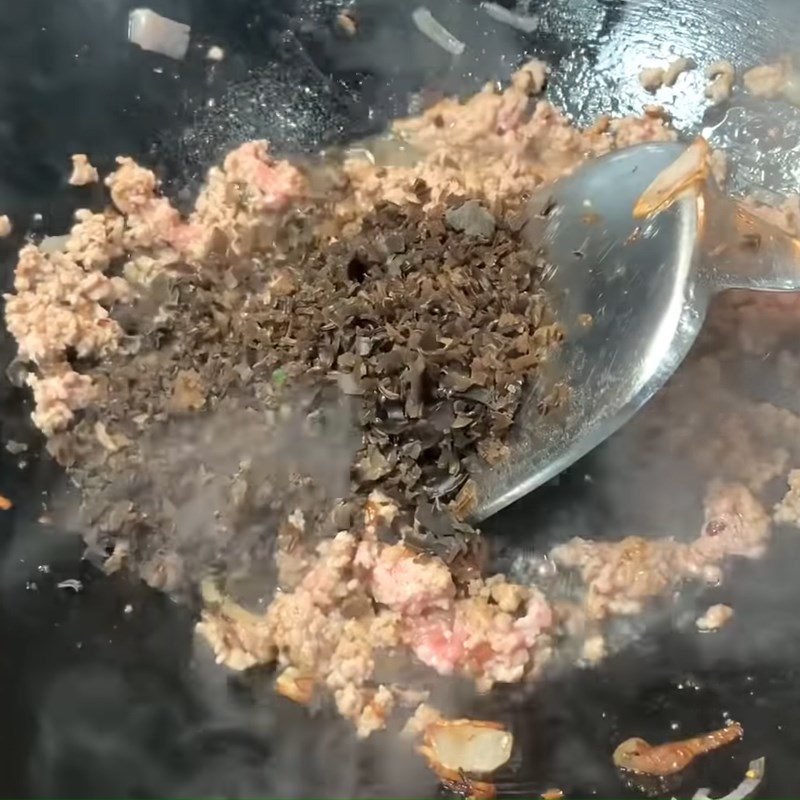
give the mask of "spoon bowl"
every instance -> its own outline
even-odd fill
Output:
[[[724,196],[711,183],[685,194],[658,215],[642,220],[633,218],[633,207],[655,179],[687,151],[684,143],[657,143],[632,147],[589,162],[533,199],[523,233],[533,243],[544,243],[551,268],[545,278],[545,291],[566,336],[533,384],[527,386],[510,444],[511,454],[502,464],[473,471],[478,500],[471,517],[478,522],[500,510],[563,471],[621,427],[660,389],[686,356],[701,329],[712,295],[729,288],[787,291],[800,290],[800,249],[796,240],[753,216],[744,206]],[[556,386],[566,387],[566,400],[549,413],[543,414],[547,394]]]

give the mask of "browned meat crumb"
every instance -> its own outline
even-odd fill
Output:
[[[753,494],[742,485],[718,485],[712,489],[706,503],[706,520],[701,535],[689,544],[672,539],[650,540],[631,536],[618,542],[591,542],[576,538],[552,551],[552,558],[561,566],[578,570],[587,587],[585,606],[589,618],[600,619],[613,614],[634,614],[641,611],[645,602],[665,593],[686,579],[704,580],[715,584],[721,577],[720,566],[726,557],[733,555],[755,558],[763,553],[770,531],[769,518]]]
[[[203,408],[206,402],[205,391],[201,377],[196,370],[181,370],[177,374],[173,383],[170,404],[171,409],[178,412],[197,411]]]
[[[541,62],[531,62],[520,71],[506,90],[499,92],[493,83],[463,103],[453,98],[444,99],[417,117],[397,121],[393,127],[394,133],[415,148],[421,159],[413,166],[376,165],[365,159],[352,158],[345,165],[351,188],[337,209],[342,218],[357,217],[381,199],[399,203],[419,201],[411,188],[418,179],[428,188],[423,202],[426,207],[436,206],[449,195],[483,199],[494,214],[514,205],[534,187],[553,180],[572,170],[588,155],[600,155],[613,149],[640,142],[675,139],[675,133],[660,120],[637,118],[611,121],[604,118],[594,127],[580,132],[549,103],[530,99],[541,90],[544,69]]]
[[[6,215],[0,215],[0,238],[4,238],[10,235],[12,231],[12,224],[10,218]]]
[[[715,604],[708,608],[705,613],[696,620],[696,625],[699,631],[715,631],[725,626],[733,617],[733,609],[729,606],[722,604]]]
[[[745,73],[743,78],[745,86],[750,93],[758,97],[763,97],[767,99],[775,99],[780,97],[790,73],[790,65],[786,59],[771,64],[761,65],[751,69]]]
[[[710,101],[712,105],[717,105],[730,99],[736,79],[735,69],[729,61],[725,60],[718,60],[709,65],[705,73],[710,82],[706,87],[705,91],[705,95]]]
[[[85,154],[76,154],[71,157],[72,161],[72,172],[68,182],[73,186],[83,186],[95,183],[99,180],[99,174],[97,170],[89,161]]]
[[[666,68],[660,67],[648,67],[641,70],[639,74],[639,81],[642,87],[647,91],[653,93],[663,86],[672,87],[682,73],[689,71],[695,68],[696,64],[691,58],[679,57],[669,64]]]
[[[639,82],[646,91],[653,93],[663,86],[665,77],[665,69],[660,67],[649,67],[641,70],[639,74]]]
[[[664,72],[663,81],[663,86],[672,87],[682,73],[695,69],[696,63],[691,58],[679,57],[669,64]]]

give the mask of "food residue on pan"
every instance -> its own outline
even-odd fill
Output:
[[[789,458],[766,454],[767,465],[745,471],[747,441],[739,440],[741,463],[731,464],[732,451],[696,453],[726,469],[710,476],[703,527],[694,537],[652,539],[631,535],[612,542],[573,537],[548,554],[556,571],[574,576],[581,590],[568,607],[545,581],[520,582],[491,570],[487,543],[464,519],[475,496],[469,473],[477,463],[502,463],[524,387],[557,352],[565,333],[551,309],[542,279],[549,265],[544,247],[521,237],[526,193],[573,171],[584,159],[643,142],[676,140],[663,114],[610,119],[580,131],[540,95],[547,76],[545,64],[534,60],[515,73],[505,91],[491,85],[465,101],[449,98],[393,126],[392,136],[417,157],[400,165],[357,156],[305,167],[277,158],[264,141],[242,144],[211,170],[192,213],[184,218],[160,192],[156,174],[123,157],[105,181],[113,204],[104,212],[79,211],[70,234],[51,248],[28,243],[21,251],[5,314],[35,399],[34,421],[48,438],[48,449],[81,488],[91,547],[107,554],[106,571],[128,567],[153,586],[185,597],[200,584],[203,598],[199,630],[220,663],[237,670],[274,663],[278,693],[302,705],[327,695],[361,737],[386,727],[393,715],[408,718],[407,733],[423,737],[422,750],[443,781],[475,797],[493,795],[487,775],[507,763],[513,734],[490,722],[442,719],[420,686],[378,668],[388,652],[439,674],[470,678],[482,692],[499,683],[536,681],[564,641],[579,638],[580,663],[599,663],[609,651],[603,627],[614,616],[636,614],[688,581],[718,584],[730,557],[759,558],[770,540],[772,518],[758,497],[763,485],[753,474],[784,475]],[[642,197],[640,212],[653,214],[712,170],[710,148],[701,140]],[[622,749],[619,760],[661,771],[714,747],[736,732],[728,729],[683,743]],[[455,55],[464,47],[419,7],[416,23]],[[268,565],[254,606],[237,588],[255,564]],[[799,490],[794,487],[775,515],[796,523]],[[754,307],[739,299],[725,308],[730,317],[747,320]],[[319,448],[343,455],[335,470],[320,469]],[[785,225],[800,224],[800,214],[761,208]],[[568,403],[568,386],[553,396]],[[773,411],[786,430],[793,421]]]
[[[225,50],[221,46],[217,45],[212,45],[207,51],[205,56],[207,60],[214,62],[220,62],[224,60],[226,55]]]
[[[739,740],[743,734],[742,726],[735,722],[723,728],[713,732],[681,741],[656,745],[652,745],[640,738],[631,738],[620,744],[613,753],[613,760],[616,767],[636,773],[657,777],[665,777],[682,771],[698,757]]]
[[[670,87],[674,86],[680,75],[695,68],[696,64],[692,59],[684,57],[679,57],[672,62],[666,67],[649,67],[643,68],[639,74],[639,81],[642,87],[647,91],[653,93],[663,86]]]
[[[98,171],[89,161],[85,154],[75,154],[71,156],[72,164],[72,172],[68,181],[71,186],[83,186],[95,183],[99,180],[99,175]]]
[[[730,606],[723,604],[716,604],[709,607],[704,614],[699,617],[696,621],[696,627],[701,631],[713,631],[718,630],[727,625],[734,615],[734,611]]]

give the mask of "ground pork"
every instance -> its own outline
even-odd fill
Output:
[[[72,161],[72,172],[68,182],[73,186],[83,186],[97,182],[99,178],[98,170],[91,164],[85,154],[76,154],[71,157]]]
[[[739,484],[717,484],[711,490],[706,502],[706,520],[700,536],[690,543],[669,539],[649,539],[630,537],[617,542],[595,542],[577,538],[554,548],[550,555],[559,566],[577,570],[586,585],[585,608],[589,619],[601,619],[610,615],[639,613],[648,601],[669,591],[685,579],[699,579],[715,583],[721,578],[720,565],[725,558],[731,556],[757,557],[762,554],[770,534],[770,520],[763,507],[747,488]]]
[[[376,650],[394,647],[400,643],[399,614],[388,609],[373,610],[369,605],[359,617],[348,617],[343,612],[345,601],[360,592],[360,582],[350,577],[357,543],[353,534],[341,532],[333,540],[322,542],[318,547],[315,562],[294,591],[278,593],[264,615],[252,614],[213,593],[207,597],[207,606],[197,630],[211,645],[218,661],[234,669],[244,669],[255,664],[275,662],[284,667],[290,667],[330,690],[340,714],[354,721],[359,732],[365,735],[384,725],[393,703],[385,688],[370,685]]]
[[[718,60],[709,65],[705,71],[705,75],[709,82],[705,89],[705,95],[713,105],[717,105],[730,99],[736,79],[735,69],[729,61],[725,60]]]
[[[744,74],[743,78],[745,86],[750,93],[758,97],[763,97],[767,99],[777,99],[783,91],[790,73],[790,64],[785,60],[770,64],[761,65],[751,69]]]
[[[96,390],[90,378],[74,371],[63,363],[61,366],[50,370],[42,377],[33,374],[28,377],[27,381],[33,392],[35,407],[32,417],[35,424],[47,435],[64,428],[73,420],[75,411],[85,408],[96,398]]]
[[[664,72],[663,83],[664,86],[673,87],[680,75],[695,68],[696,64],[691,58],[679,57],[669,64]]]
[[[736,350],[722,359],[718,356],[701,356],[685,366],[667,391],[655,399],[652,413],[642,418],[639,434],[660,451],[684,459],[695,465],[707,480],[719,477],[729,481],[742,483],[754,492],[761,492],[772,480],[784,476],[791,465],[800,459],[800,416],[776,405],[749,399],[728,382],[729,358],[741,361],[741,352]],[[763,314],[759,325],[758,304],[744,300],[750,313],[745,315],[739,305],[728,305],[735,299],[726,297],[726,306],[713,316],[707,335],[718,337],[735,347],[732,331],[742,333],[751,326],[758,328],[768,324],[769,316]],[[784,370],[789,369],[790,358],[784,360]],[[798,330],[800,321],[798,316],[793,328]],[[672,422],[667,426],[663,425],[666,418]],[[792,391],[788,383],[785,391]]]
[[[90,242],[83,251],[75,243],[71,251],[46,254],[33,245],[26,245],[20,253],[14,284],[16,294],[6,295],[6,325],[18,343],[19,358],[36,363],[39,372],[27,379],[34,392],[35,410],[33,416],[35,423],[48,435],[72,421],[74,411],[85,406],[93,396],[90,379],[78,375],[67,363],[68,350],[81,358],[100,354],[115,346],[121,332],[117,323],[109,317],[108,306],[129,297],[128,283],[120,277],[109,278],[94,268],[99,258],[93,254],[96,243]],[[78,222],[76,241],[82,241],[85,223]]]
[[[553,622],[553,616],[549,604],[538,591],[530,590],[522,616],[510,614],[482,597],[473,597],[456,600],[449,612],[436,611],[406,620],[405,639],[418,659],[444,676],[458,672],[474,678],[479,688],[485,690],[497,682],[515,682],[538,673],[550,655],[550,640],[548,634]]]
[[[640,85],[648,92],[654,92],[661,88],[664,83],[665,72],[664,68],[658,67],[649,67],[641,70],[638,77]]]
[[[443,562],[422,555],[416,556],[401,544],[383,548],[376,560],[370,576],[370,588],[375,601],[406,615],[414,616],[433,608],[450,608],[455,594],[455,586],[450,572]]]
[[[377,165],[365,159],[351,158],[344,164],[349,189],[337,208],[340,215],[357,217],[381,198],[399,203],[417,200],[413,187],[419,179],[427,186],[426,205],[433,206],[450,194],[481,198],[495,214],[528,195],[533,187],[552,181],[572,170],[588,156],[603,154],[615,148],[646,141],[672,140],[676,134],[662,120],[646,117],[612,121],[604,117],[593,127],[580,132],[548,102],[530,100],[540,90],[541,66],[535,61],[517,74],[509,87],[501,93],[493,83],[464,102],[449,98],[440,101],[419,116],[394,122],[393,132],[419,153],[420,161],[412,166]]]
[[[789,472],[788,479],[789,490],[775,507],[774,514],[774,521],[779,524],[789,524],[800,528],[800,470],[794,469]]]
[[[213,170],[192,219],[184,221],[167,199],[158,195],[159,183],[154,173],[123,157],[117,159],[118,168],[106,180],[116,210],[96,213],[81,209],[62,249],[49,252],[28,244],[21,251],[15,273],[14,294],[6,295],[5,324],[18,343],[20,359],[34,362],[41,373],[29,379],[36,405],[32,419],[49,435],[71,423],[75,411],[84,407],[94,395],[87,378],[80,380],[66,361],[71,352],[82,359],[114,349],[123,331],[110,317],[109,308],[134,296],[128,279],[103,275],[115,259],[131,254],[124,274],[136,283],[147,283],[165,270],[207,253],[214,243],[219,223],[224,224],[243,254],[267,242],[265,237],[252,236],[252,229],[269,227],[275,212],[286,208],[303,184],[299,171],[287,163],[269,159],[264,142],[252,142],[228,155],[223,170]],[[94,169],[82,155],[73,157],[80,179],[87,178]]]
[[[406,644],[422,663],[445,675],[457,673],[473,678],[481,689],[498,682],[512,682],[539,671],[549,656],[553,618],[549,605],[541,593],[493,579],[487,588],[474,587],[472,597],[456,598],[452,576],[444,563],[434,557],[421,558],[401,545],[388,545],[374,540],[368,527],[373,522],[375,505],[371,505],[362,542],[346,531],[318,546],[316,560],[294,591],[278,593],[263,617],[256,617],[238,609],[231,613],[229,604],[210,603],[197,630],[211,643],[218,660],[236,669],[274,660],[328,686],[341,713],[356,721],[362,731],[384,718],[376,710],[370,681],[374,668],[376,650]],[[361,603],[356,617],[342,612],[367,587],[373,602]],[[501,597],[512,611],[504,611],[492,596]]]

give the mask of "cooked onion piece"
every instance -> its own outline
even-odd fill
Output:
[[[162,16],[147,8],[138,8],[132,10],[129,15],[128,32],[128,39],[144,50],[156,52],[174,59],[179,60],[184,58],[188,49],[190,33],[190,26]]]
[[[613,755],[614,764],[619,768],[642,774],[658,777],[668,776],[682,771],[697,757],[739,740],[743,734],[743,727],[735,722],[724,728],[690,739],[658,745],[652,745],[640,738],[631,738],[619,745]]]
[[[709,161],[711,150],[706,140],[700,136],[677,160],[659,174],[637,201],[634,207],[633,216],[638,219],[652,216],[665,210],[687,191],[694,189],[706,181],[709,174]]]
[[[465,44],[457,38],[439,22],[435,19],[428,8],[422,6],[412,11],[412,19],[418,30],[443,49],[454,55],[459,55],[464,52]]]
[[[537,29],[539,25],[539,17],[532,15],[529,16],[517,14],[502,6],[494,2],[482,2],[480,7],[485,13],[496,21],[506,24],[526,33],[531,33]]]
[[[493,722],[462,719],[437,721],[428,726],[425,736],[425,755],[448,770],[461,771],[468,773],[486,774],[497,770],[509,760],[513,747],[513,735],[500,724]]]

